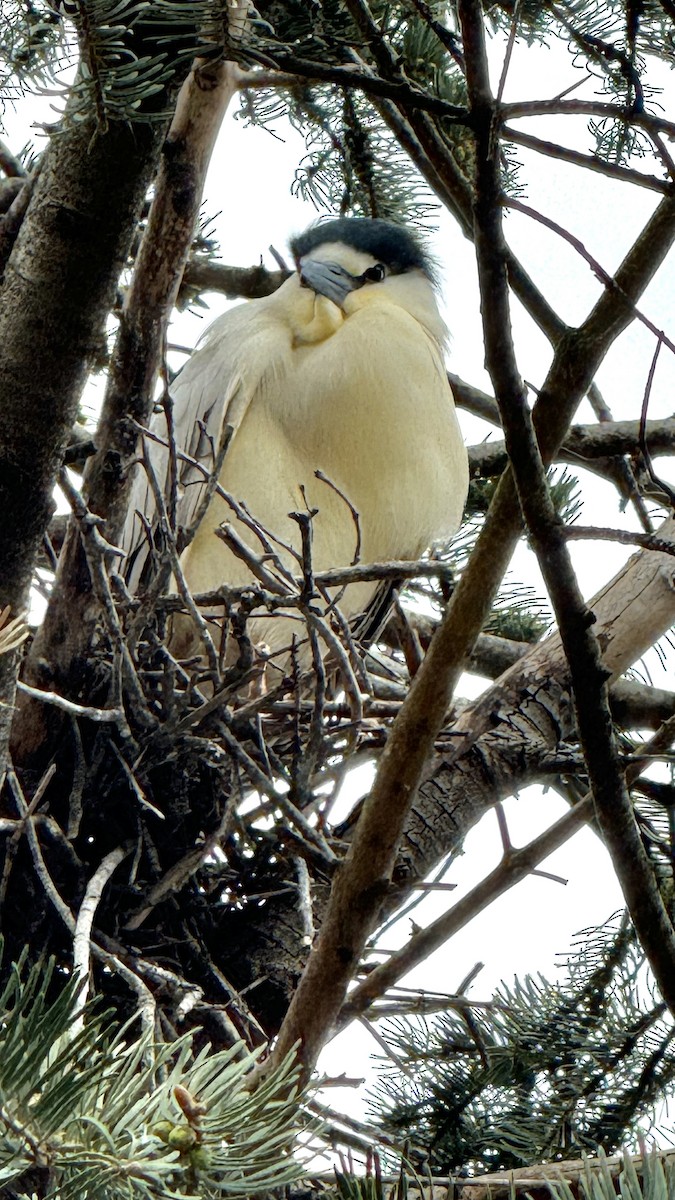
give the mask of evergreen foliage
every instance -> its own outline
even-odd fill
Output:
[[[586,1161],[579,1182],[579,1194],[586,1200],[613,1200],[617,1193],[622,1200],[665,1200],[675,1193],[675,1165],[671,1159],[666,1160],[655,1150],[647,1152],[643,1146],[639,1173],[629,1153],[622,1156],[622,1168],[618,1177],[618,1190],[603,1151],[599,1156],[599,1169],[595,1169]],[[574,1193],[565,1178],[549,1182],[551,1194],[556,1200],[574,1200]]]
[[[556,981],[530,976],[499,987],[489,1007],[447,1013],[439,1017],[398,1019],[383,1030],[393,1056],[382,1061],[382,1072],[372,1094],[372,1111],[388,1134],[408,1139],[434,1176],[489,1173],[539,1162],[578,1158],[582,1153],[595,1154],[598,1148],[609,1154],[632,1143],[653,1117],[660,1102],[672,1094],[675,1077],[675,1049],[673,1021],[645,978],[644,959],[626,917],[616,917],[600,928],[580,934],[565,962],[563,977]]]
[[[63,24],[55,7],[46,0],[25,4],[18,0],[6,0],[0,19],[1,40],[0,67],[0,113],[7,101],[15,101],[26,91],[54,85],[58,71],[67,66],[70,56],[63,35]]]
[[[247,1090],[263,1041],[278,1034],[355,825],[331,826],[330,809],[350,768],[379,754],[391,735],[392,712],[418,664],[394,637],[383,635],[384,672],[367,676],[349,631],[341,630],[352,675],[344,692],[334,688],[318,658],[309,682],[295,661],[283,687],[245,691],[255,673],[245,620],[271,603],[262,586],[223,599],[223,624],[241,651],[236,667],[173,660],[166,628],[180,602],[176,596],[130,597],[114,573],[115,553],[76,494],[77,528],[92,555],[71,587],[91,592],[90,564],[101,567],[98,624],[56,734],[56,719],[36,756],[19,766],[3,796],[1,906],[8,945],[0,1001],[0,1183],[53,1200],[243,1196],[293,1184],[300,1169],[291,1152],[305,1126],[292,1059]],[[55,135],[85,126],[91,150],[117,130],[168,121],[171,98],[192,57],[235,60],[250,82],[242,93],[241,118],[270,130],[287,118],[306,140],[292,188],[323,212],[384,217],[431,225],[442,202],[470,236],[476,184],[476,140],[457,5],[436,0],[374,0],[370,6],[334,0],[264,0],[243,19],[223,0],[3,0],[0,99],[11,103],[31,88],[57,88],[64,110]],[[381,1124],[437,1174],[489,1171],[625,1145],[673,1087],[672,1020],[651,989],[632,927],[622,918],[580,940],[560,982],[528,977],[498,991],[491,1006],[391,1022],[386,1033],[401,1067],[386,1062],[374,1101]],[[600,117],[584,110],[592,168],[650,166],[657,191],[671,196],[674,175],[665,130],[644,124],[660,108],[651,68],[675,63],[673,0],[497,0],[484,8],[488,29],[531,45],[559,41],[610,108]],[[381,882],[383,920],[458,844],[473,820],[502,797],[503,775],[514,789],[549,769],[540,747],[531,755],[523,733],[509,746],[510,698],[498,697],[461,769],[470,784],[448,802],[441,788],[457,763],[451,725],[439,751],[454,747],[426,788],[439,791],[441,812],[411,828],[392,881]],[[435,624],[468,564],[504,481],[473,481],[464,529],[452,546],[436,548],[440,579],[408,582],[403,598]],[[673,908],[673,786],[643,780],[636,809],[640,835],[671,916]],[[92,939],[99,954],[92,981],[111,1009],[80,1005],[72,970],[72,928],[102,861],[118,850],[125,865],[99,898]],[[551,627],[551,612],[533,590],[507,577],[483,626],[485,632],[533,642]],[[563,709],[543,713],[559,739],[550,751],[577,755],[559,790],[577,796],[588,787],[566,680],[550,682],[566,695]],[[624,1200],[662,1200],[675,1194],[673,1171],[653,1162],[640,1186],[628,1163],[620,1187]],[[657,515],[644,506],[644,446],[607,460],[622,477],[646,530]],[[578,480],[556,467],[548,477],[560,524],[571,525],[579,513]],[[504,200],[523,189],[516,142],[503,135],[497,169]],[[532,288],[524,290],[556,353],[570,332]],[[0,655],[10,654],[26,639],[25,624],[1,601]],[[136,1036],[138,991],[148,995],[167,1042]],[[337,1181],[342,1200],[381,1200],[377,1171],[362,1186],[344,1171]],[[587,1200],[611,1200],[603,1172],[581,1181]],[[491,735],[496,731],[520,768],[496,769]],[[40,682],[59,699],[60,678],[54,663],[39,661]],[[0,217],[0,256],[5,263],[17,227]],[[119,448],[102,447],[109,476],[124,475]],[[212,258],[217,247],[205,227],[192,246]],[[622,735],[620,753],[638,752],[641,742]],[[40,165],[26,158],[27,193]],[[8,965],[28,940],[27,961]],[[557,102],[574,110],[574,87]],[[51,583],[57,554],[47,539]],[[122,264],[133,269],[138,240]],[[148,210],[135,216],[142,236]]]
[[[76,979],[62,980],[55,999],[49,999],[55,968],[53,961],[28,968],[22,963],[12,966],[0,997],[0,1185],[18,1187],[36,1172],[47,1185],[49,1200],[128,1200],[132,1197],[211,1200],[221,1196],[242,1196],[275,1188],[299,1178],[303,1166],[291,1153],[300,1129],[307,1124],[297,1101],[297,1069],[290,1057],[280,1070],[268,1074],[253,1092],[247,1088],[251,1067],[259,1056],[240,1043],[216,1053],[207,1046],[195,1050],[189,1034],[172,1043],[156,1044],[130,1026],[118,1031],[98,1003],[80,1006]]]

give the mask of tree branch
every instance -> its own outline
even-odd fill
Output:
[[[640,424],[637,420],[572,426],[566,436],[555,459],[575,465],[583,465],[585,459],[591,464],[594,460],[639,453],[641,439]],[[492,440],[468,447],[472,477],[490,477],[501,473],[509,462],[504,440]],[[652,420],[645,423],[645,437],[652,454],[671,453],[675,450],[675,417],[658,420]]]
[[[362,91],[367,95],[392,101],[399,104],[433,114],[445,120],[460,124],[466,124],[470,121],[466,109],[421,89],[405,78],[393,79],[386,74],[380,77],[368,71],[361,71],[353,63],[333,64],[306,59],[282,51],[260,54],[247,45],[244,53],[246,59],[260,62],[262,66],[278,70],[287,81],[290,75],[316,83],[330,83],[348,90],[354,89]],[[274,82],[273,77],[266,76],[267,86]],[[248,87],[255,77],[250,72]]]
[[[528,134],[504,124],[502,132],[505,139],[538,153],[588,169],[607,177],[633,184],[668,195],[672,189],[672,182],[606,161],[594,155],[588,155],[561,145]]]
[[[78,997],[76,1012],[80,1013],[86,1002],[89,990],[90,956],[91,935],[95,916],[105,886],[118,866],[129,853],[130,846],[118,846],[104,857],[87,884],[74,927],[73,946],[73,969],[75,974],[81,976],[83,985]],[[78,1029],[82,1027],[83,1020],[80,1015],[74,1026]]]
[[[137,451],[138,426],[149,422],[167,322],[174,304],[199,211],[205,174],[222,117],[234,92],[233,64],[196,65],[183,86],[163,152],[159,176],[131,287],[127,293],[97,437],[99,451],[87,464],[83,485],[92,511],[106,520],[107,541],[115,544],[125,517],[131,480],[131,466]],[[81,671],[97,619],[87,567],[77,523],[70,522],[61,554],[51,600],[27,661],[27,681],[39,687],[42,661],[48,663],[56,690],[67,697],[81,686]],[[15,759],[24,759],[46,737],[40,710],[24,711],[14,748]]]
[[[502,479],[470,561],[452,597],[445,617],[393,726],[379,765],[374,785],[364,805],[349,853],[333,884],[322,929],[280,1031],[273,1058],[277,1061],[299,1040],[304,1072],[310,1072],[343,1001],[349,981],[388,892],[396,849],[428,757],[445,716],[455,685],[471,645],[478,633],[520,533],[520,511],[511,475],[507,473]],[[615,276],[618,288],[604,293],[582,328],[560,335],[551,370],[537,402],[537,426],[546,460],[550,461],[564,435],[571,415],[590,385],[596,369],[613,340],[633,316],[625,297],[636,298],[664,257],[675,235],[675,199],[664,200]],[[364,0],[348,0],[348,9],[369,41],[382,69],[397,69]]]
[[[238,268],[215,262],[204,256],[195,256],[188,261],[183,274],[177,299],[177,306],[182,309],[189,304],[191,296],[196,292],[215,291],[225,295],[227,299],[245,298],[252,299],[266,296],[278,289],[291,272],[277,271],[270,271],[261,265],[249,268]]]
[[[628,110],[616,104],[608,104],[597,101],[589,101],[554,99],[550,100],[519,101],[499,105],[499,115],[502,120],[549,115],[580,115],[604,118],[612,118],[651,132],[665,133],[669,138],[675,138],[675,123],[652,114],[637,112],[633,109]]]
[[[646,685],[631,679],[617,678],[610,686],[610,705],[614,719],[619,726],[625,729],[657,729],[666,720],[675,714],[675,692]],[[495,680],[512,668],[517,662],[524,660],[534,647],[530,643],[516,641],[499,636],[481,634],[477,639],[467,665],[468,670]],[[428,645],[431,630],[425,639]],[[668,612],[663,615],[668,619]]]
[[[503,1172],[462,1180],[458,1192],[459,1200],[501,1200],[522,1193],[533,1196],[534,1200],[547,1200],[552,1194],[552,1181],[566,1180],[576,1194],[582,1194],[579,1188],[581,1180],[588,1177],[589,1172],[608,1173],[616,1181],[623,1170],[626,1155],[613,1155],[595,1159],[586,1157],[580,1160],[561,1161],[545,1164],[533,1164]],[[671,1151],[657,1152],[659,1161],[664,1165],[672,1165],[673,1155]],[[630,1156],[635,1169],[639,1172],[643,1169],[644,1156]],[[656,1152],[650,1151],[650,1157]]]
[[[10,603],[14,612],[24,609],[38,551],[53,508],[53,492],[61,455],[72,427],[91,360],[102,340],[121,265],[126,259],[137,220],[165,130],[161,120],[145,120],[141,111],[135,123],[111,122],[107,132],[97,131],[92,120],[69,121],[46,149],[28,208],[7,263],[0,293],[0,407],[3,417],[0,435],[0,558],[3,563],[0,604]],[[2,656],[0,672],[0,761],[4,756],[14,698],[15,662],[11,656]],[[168,104],[171,92],[154,95],[152,106]]]
[[[593,806],[590,797],[582,801],[542,834],[523,848],[516,849],[509,847],[498,866],[447,912],[413,935],[405,945],[372,970],[351,992],[340,1014],[336,1033],[356,1016],[366,1011],[372,1003],[498,898],[531,873],[538,864],[563,845],[593,816]]]
[[[585,605],[572,568],[563,530],[551,499],[522,380],[517,369],[510,333],[510,316],[500,202],[500,167],[494,135],[494,112],[484,40],[483,12],[476,0],[459,0],[459,13],[467,62],[467,84],[477,132],[477,194],[475,207],[476,243],[486,349],[486,362],[495,390],[522,511],[553,603],[572,678],[578,726],[600,825],[634,924],[663,997],[675,1014],[675,934],[661,896],[634,817],[618,754],[609,709],[606,669],[592,625],[596,618]]]

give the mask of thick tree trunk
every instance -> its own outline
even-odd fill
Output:
[[[236,66],[230,63],[197,66],[185,81],[164,147],[149,219],[125,303],[101,420],[95,437],[100,451],[87,465],[84,487],[91,510],[106,520],[106,538],[114,545],[125,514],[130,483],[130,466],[135,456],[138,434],[136,423],[149,423],[166,326],[173,307],[197,221],[206,171],[223,115],[235,89]],[[95,596],[77,521],[70,521],[48,610],[26,663],[26,680],[32,684],[79,700],[89,684],[86,663],[100,610]],[[45,740],[45,706],[24,701],[13,737],[14,755],[24,762]],[[137,146],[133,155],[127,145],[126,155],[144,169],[124,244],[125,253],[140,203],[157,166],[157,145]],[[122,263],[114,259],[110,281],[113,287]],[[107,227],[110,214],[101,212],[97,219]],[[108,291],[102,311],[105,318],[112,296]],[[108,172],[120,167],[115,157],[111,166],[105,158]],[[99,261],[96,274],[103,275],[105,260]]]
[[[125,264],[144,195],[154,172],[164,132],[163,122],[112,123],[104,134],[91,121],[74,122],[51,137],[26,215],[5,270],[0,297],[0,413],[0,561],[4,564],[0,581],[0,606],[9,603],[16,612],[25,607],[40,541],[53,509],[53,490],[64,447],[77,413],[81,393],[93,360],[103,349],[106,322],[120,273]],[[8,707],[0,706],[0,761],[4,756],[14,695],[14,655],[0,658],[0,698]]]

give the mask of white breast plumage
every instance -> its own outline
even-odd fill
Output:
[[[436,539],[449,537],[460,522],[467,486],[467,462],[442,359],[444,330],[429,279],[419,265],[380,276],[380,254],[327,236],[300,258],[298,271],[273,296],[234,308],[218,319],[176,381],[173,390],[176,443],[210,467],[226,429],[230,438],[219,481],[274,536],[300,550],[300,528],[288,514],[309,507],[318,510],[313,521],[313,568],[318,571],[353,563],[358,533],[351,505],[358,515],[362,562],[415,558]],[[216,494],[181,562],[192,592],[251,582],[251,570],[216,537],[213,529],[230,520],[256,553],[262,548],[253,533],[237,521],[225,500]],[[132,510],[139,509],[152,523],[154,500],[139,470],[123,549],[130,555],[129,586],[139,586],[147,540]],[[289,643],[293,631],[303,632],[292,618],[255,618],[249,633],[276,651]],[[199,470],[183,467],[178,522],[188,527],[199,507],[205,481]],[[376,591],[376,584],[351,585],[341,599],[341,609],[348,618],[364,610]],[[303,263],[334,272],[324,294],[302,283]],[[168,457],[154,448],[155,468],[164,485]],[[363,221],[337,221],[323,227],[369,226]],[[300,574],[291,554],[280,548],[280,558]],[[181,654],[192,648],[183,625]],[[155,420],[155,432],[166,433],[163,416]]]

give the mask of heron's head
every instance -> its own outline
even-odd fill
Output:
[[[441,352],[447,339],[447,330],[437,304],[437,280],[434,262],[416,235],[406,227],[376,218],[341,218],[320,221],[290,242],[297,270],[296,280],[317,297],[327,299],[336,320],[347,318],[372,304],[382,307],[392,305],[407,312],[424,329]],[[320,340],[319,335],[326,336],[327,312],[319,329],[309,340]]]
[[[360,290],[380,288],[403,276],[412,275],[433,288],[436,280],[432,261],[416,236],[407,228],[382,219],[368,218],[341,218],[317,222],[290,242],[301,284],[318,294],[326,297],[341,308],[352,294]]]

